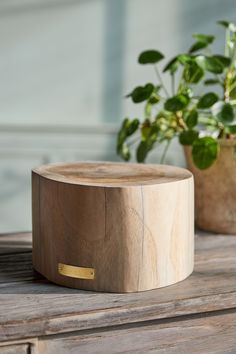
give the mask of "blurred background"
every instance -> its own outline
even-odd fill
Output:
[[[152,67],[137,65],[137,55],[145,49],[157,49],[163,52],[168,59],[177,53],[185,51],[192,44],[191,33],[214,34],[219,37],[216,45],[219,52],[223,50],[224,30],[215,24],[217,20],[236,20],[236,4],[235,0],[107,0],[0,0],[0,152],[0,232],[23,231],[31,230],[31,169],[41,164],[59,161],[86,160],[118,160],[115,150],[116,134],[124,116],[141,116],[143,111],[142,105],[135,105],[123,96],[136,86],[150,81],[156,82]],[[184,165],[181,147],[176,142],[172,145],[167,158],[167,163],[179,165]],[[151,153],[148,162],[158,162],[160,154],[157,150]],[[166,84],[169,85],[167,74]]]

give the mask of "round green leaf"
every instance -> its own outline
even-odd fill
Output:
[[[153,105],[158,103],[160,101],[160,97],[156,95],[152,95],[149,99],[149,101],[148,102]]]
[[[198,138],[199,133],[197,131],[193,130],[186,130],[188,131],[184,131],[180,133],[179,138],[179,142],[183,145],[192,145],[194,141]]]
[[[211,137],[202,137],[204,138],[199,138],[194,141],[193,143],[192,150],[192,154],[193,160],[195,164],[199,169],[203,170],[208,168],[214,163],[217,158],[219,149],[219,145],[217,140]]]
[[[205,57],[205,70],[216,74],[221,74],[223,72],[224,68],[224,67],[221,62],[221,61],[214,57]]]
[[[165,103],[164,106],[165,110],[172,112],[176,112],[181,110],[185,108],[188,104],[190,100],[188,96],[181,94],[179,95],[173,96],[173,97],[168,99]]]
[[[141,53],[138,59],[138,62],[141,64],[153,64],[158,62],[164,58],[164,56],[161,52],[154,50],[148,50]]]
[[[191,129],[193,128],[197,125],[198,121],[198,114],[197,110],[193,110],[191,111],[187,114],[187,115],[185,119],[186,119],[186,124],[190,130]]]
[[[220,60],[214,56],[208,56],[200,55],[196,57],[196,61],[198,65],[202,67],[204,70],[217,74],[221,74],[224,70],[224,66]]]
[[[151,95],[154,90],[154,85],[150,83],[149,83],[144,86],[139,86],[137,87],[128,95],[125,97],[131,97],[134,103],[139,103],[144,101],[148,99]]]
[[[227,123],[231,123],[234,119],[234,112],[233,108],[230,103],[226,103],[222,106],[221,110],[217,116],[221,121]]]
[[[137,119],[133,119],[135,120],[130,121],[127,127],[127,136],[131,136],[136,130],[137,132],[137,130],[139,126],[139,120]]]
[[[137,162],[141,163],[145,161],[146,158],[149,151],[149,149],[147,141],[141,141],[138,147],[136,152],[136,156]]]
[[[221,55],[214,55],[213,57],[217,59],[223,66],[227,68],[228,67],[229,67],[231,63],[231,59],[228,57]]]
[[[213,104],[217,102],[219,98],[218,97],[214,92],[209,92],[202,96],[199,101],[197,107],[201,109],[203,109],[210,108]]]
[[[199,82],[201,80],[204,75],[204,71],[196,62],[192,62],[188,64],[185,67],[183,75],[186,82],[191,84],[195,84]]]

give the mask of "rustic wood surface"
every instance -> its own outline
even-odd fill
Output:
[[[153,321],[157,324],[161,324],[167,321],[176,321],[184,316],[188,316],[193,319],[200,314],[219,312],[223,310],[234,313],[236,306],[236,236],[226,236],[202,234],[196,236],[196,244],[195,267],[193,274],[187,279],[177,284],[164,288],[145,292],[125,294],[98,293],[61,287],[50,283],[32,270],[31,253],[29,249],[19,253],[22,242],[29,244],[32,235],[28,233],[28,242],[25,236],[19,239],[19,245],[15,244],[16,250],[12,249],[10,254],[0,254],[0,340],[3,341],[71,333],[82,330],[105,328],[120,325],[139,325]],[[1,239],[4,239],[3,248],[6,241],[10,243],[11,237],[15,241],[16,235],[0,236],[0,247],[1,249]],[[206,321],[203,327],[208,325]]]
[[[192,273],[193,267],[194,220],[193,179],[192,174],[187,170],[172,166],[116,163],[68,163],[41,166],[32,172],[33,220],[33,260],[34,268],[48,279],[58,284],[80,289],[115,292],[134,292],[154,289],[173,284],[184,279]],[[67,269],[66,273],[61,270],[73,265]],[[84,277],[85,272],[89,278]]]
[[[30,347],[27,343],[25,344],[18,344],[2,346],[2,348],[0,345],[0,354],[31,354],[30,351]]]
[[[55,336],[42,338],[39,342],[39,352],[45,354],[63,354],[67,353],[74,354],[80,353],[87,354],[105,354],[130,353],[145,354],[149,353],[168,354],[230,354],[236,354],[236,339],[235,335],[236,323],[236,317],[235,313],[217,314],[209,315],[204,315],[194,318],[181,318],[180,320],[164,321],[161,324],[153,322],[136,326],[123,326],[123,328],[117,328],[104,331],[88,331],[82,334],[78,332],[72,335]]]

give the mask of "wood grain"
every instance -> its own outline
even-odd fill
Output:
[[[141,353],[178,354],[183,353],[190,354],[235,354],[236,344],[235,330],[236,328],[236,312],[227,314],[217,314],[213,316],[208,314],[200,317],[192,318],[184,318],[180,320],[166,321],[162,323],[140,324],[133,326],[123,326],[123,328],[114,328],[104,331],[90,331],[57,337],[44,338],[39,341],[39,349],[40,353],[49,354],[53,353],[62,354],[66,353],[75,354],[80,352],[84,354],[100,354],[107,353],[111,354],[126,353]]]
[[[72,163],[62,164],[46,165],[34,170],[32,175],[33,215],[33,260],[34,268],[48,279],[58,284],[74,288],[100,291],[119,292],[132,292],[148,290],[169,285],[185,279],[193,271],[193,240],[194,236],[193,213],[193,179],[191,173],[183,169],[169,166],[112,163]],[[95,275],[94,279],[77,279],[72,273],[70,277],[59,273],[57,265],[62,263],[67,265],[94,269]]]
[[[184,281],[168,287],[145,292],[124,294],[98,293],[73,289],[57,286],[45,280],[39,278],[33,271],[31,261],[31,254],[27,253],[10,256],[0,255],[1,265],[1,277],[6,274],[4,282],[0,283],[0,341],[13,340],[31,337],[68,333],[80,330],[95,329],[123,324],[140,323],[153,320],[163,321],[176,317],[195,315],[195,314],[236,308],[236,236],[217,236],[205,234],[198,234],[196,238],[195,268],[193,274]]]
[[[30,348],[29,344],[14,344],[16,345],[12,345],[0,346],[0,354],[29,354],[30,352]]]

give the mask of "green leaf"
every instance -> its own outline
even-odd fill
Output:
[[[195,164],[199,169],[203,170],[208,168],[214,163],[217,158],[219,149],[219,145],[217,140],[211,137],[202,137],[204,138],[199,138],[197,139],[193,142],[192,153],[193,160]]]
[[[183,109],[188,105],[190,100],[188,96],[181,94],[179,95],[174,96],[171,98],[167,99],[164,105],[165,110],[172,112],[176,112],[179,111]]]
[[[226,28],[228,28],[230,24],[230,22],[222,20],[221,21],[217,21],[217,25],[218,24]]]
[[[190,84],[195,84],[199,82],[202,78],[204,75],[204,70],[195,62],[193,62],[186,65],[184,71],[183,76],[186,82]]]
[[[129,118],[125,118],[122,124],[119,132],[117,138],[117,154],[121,156],[125,161],[129,160],[130,156],[130,154],[128,146],[125,142],[128,136],[129,137],[130,136],[138,129],[139,125],[139,121],[138,119],[130,120]]]
[[[220,60],[213,56],[208,56],[200,55],[196,57],[196,61],[198,65],[202,67],[204,70],[217,74],[221,74],[224,70],[224,66],[221,62]]]
[[[207,85],[211,85],[220,84],[220,81],[216,79],[208,79],[204,81],[204,84]]]
[[[236,99],[236,87],[234,87],[234,88],[230,90],[230,98],[232,99]]]
[[[154,86],[154,90],[153,92],[148,100],[148,103],[152,105],[157,104],[160,100],[160,95],[159,97],[158,93],[161,88],[161,86],[159,85],[155,87]]]
[[[149,99],[148,102],[152,105],[156,104],[160,101],[160,97],[156,95],[152,95]]]
[[[217,59],[225,68],[229,67],[231,63],[231,59],[228,57],[221,55],[214,55],[213,57]]]
[[[190,130],[191,129],[193,128],[197,125],[198,121],[198,114],[197,110],[194,109],[188,113],[185,119],[186,123],[186,124]]]
[[[154,64],[158,62],[164,58],[164,56],[161,52],[154,50],[148,50],[141,53],[138,59],[138,62],[141,64]]]
[[[193,34],[192,37],[198,41],[201,42],[205,42],[209,44],[210,44],[214,41],[215,37],[213,35],[197,34]]]
[[[193,53],[207,47],[208,45],[208,43],[203,41],[199,41],[195,42],[191,47],[190,46],[189,53]]]
[[[235,26],[232,22],[224,21],[218,21],[217,23],[223,26],[224,28],[229,29],[234,32],[236,31],[236,27]]]
[[[120,152],[122,145],[126,139],[127,135],[127,126],[129,122],[129,118],[125,118],[124,121],[123,121],[117,137],[117,154],[120,154]]]
[[[121,148],[119,152],[119,155],[124,159],[122,160],[128,161],[129,161],[129,160],[131,156],[128,145],[125,143],[123,143]]]
[[[231,134],[236,134],[236,125],[228,125],[227,128],[228,132]]]
[[[190,130],[184,131],[180,133],[179,138],[179,142],[183,145],[192,145],[194,141],[198,138],[199,132],[194,130]]]
[[[214,57],[205,57],[205,70],[216,74],[221,74],[223,72],[224,68],[220,60]]]
[[[194,39],[195,37],[196,41],[191,47],[189,51],[189,53],[192,53],[200,50],[205,48],[214,41],[215,37],[211,35],[198,34],[194,34],[193,37]]]
[[[137,149],[136,156],[137,161],[140,163],[144,162],[146,158],[149,151],[148,144],[146,141],[141,141]]]
[[[234,111],[232,105],[230,103],[226,103],[222,106],[221,110],[217,116],[219,120],[223,121],[221,122],[229,123],[233,121],[234,119]]]
[[[127,136],[131,136],[138,128],[139,126],[139,121],[137,118],[131,121],[130,120],[128,125],[127,123]]]
[[[213,104],[217,102],[219,98],[218,97],[214,92],[209,92],[202,96],[199,101],[197,107],[201,109],[203,109],[210,108]]]
[[[148,138],[151,128],[151,123],[149,119],[146,119],[142,126],[141,131],[142,140],[146,140]]]
[[[149,121],[147,119],[145,124],[144,122],[141,132],[142,134],[142,140],[146,140],[151,148],[152,148],[153,143],[156,141],[158,135],[159,129],[159,127],[154,123],[151,125]]]
[[[187,54],[180,54],[179,56],[178,54],[178,58],[177,56],[179,62],[183,65],[187,64],[188,63],[192,63],[193,59],[193,57],[191,55]]]
[[[154,90],[154,85],[150,83],[149,83],[144,86],[139,86],[134,89],[131,93],[126,96],[127,97],[131,97],[134,103],[139,103],[144,101],[148,99],[151,95]]]
[[[148,154],[152,149],[154,145],[157,140],[159,131],[159,127],[155,124],[149,125],[151,123],[147,121],[147,124],[144,124],[142,128],[142,140],[138,146],[136,153],[136,158],[138,162],[144,162]]]
[[[179,65],[178,58],[179,57],[175,57],[169,61],[165,67],[164,66],[163,72],[170,71],[171,75],[173,75],[177,70]]]

